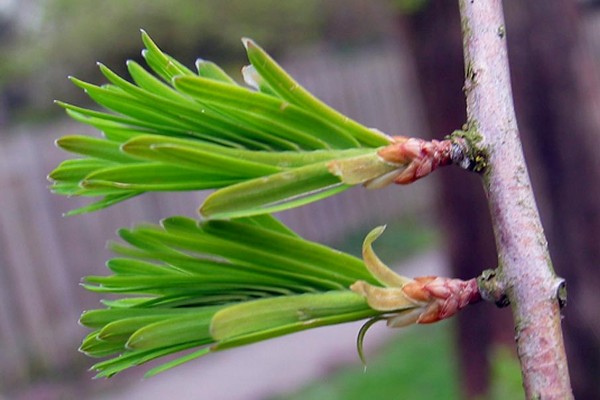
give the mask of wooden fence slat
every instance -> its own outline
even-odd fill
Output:
[[[2,188],[1,214],[2,220],[0,227],[2,240],[6,242],[3,248],[5,252],[4,257],[8,262],[6,266],[7,275],[11,280],[8,290],[12,299],[11,304],[17,312],[18,317],[11,324],[16,331],[18,339],[17,348],[23,358],[28,358],[32,354],[45,366],[50,362],[49,352],[45,348],[45,327],[44,302],[38,286],[36,272],[27,230],[34,222],[21,213],[28,196],[27,182],[23,180],[22,172],[28,160],[12,156],[12,152],[5,151],[0,154],[0,158],[5,161],[2,170],[8,177],[4,181],[7,186]],[[17,140],[11,150],[20,150],[20,144]],[[9,368],[7,374],[11,373]]]
[[[0,388],[12,382],[24,379],[27,373],[27,369],[25,363],[25,357],[21,354],[20,335],[17,319],[17,311],[15,305],[15,300],[12,294],[14,281],[9,273],[9,263],[12,263],[7,256],[8,248],[8,240],[4,239],[6,233],[5,224],[0,213],[0,345],[0,374],[3,378],[0,381]],[[0,188],[4,188],[8,187],[8,182],[6,182],[7,175],[2,173],[4,165],[2,154],[0,151]]]

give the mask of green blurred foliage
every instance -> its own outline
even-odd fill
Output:
[[[523,388],[523,384],[519,362],[515,354],[506,346],[499,346],[493,349],[490,360],[492,369],[488,400],[500,400],[509,399],[518,400],[525,399]]]
[[[86,99],[69,84],[65,77],[70,74],[87,81],[102,82],[94,62],[101,61],[119,74],[125,71],[124,60],[130,58],[140,60],[139,28],[144,28],[170,54],[191,67],[197,56],[215,61],[226,68],[235,69],[234,76],[239,77],[238,69],[246,63],[240,39],[243,36],[251,37],[277,58],[296,49],[325,39],[334,45],[347,46],[349,42],[368,44],[387,35],[386,25],[379,21],[392,16],[385,11],[390,3],[365,0],[172,0],[167,2],[136,0],[31,0],[17,5],[11,13],[0,14],[0,97],[0,107],[10,104],[14,112],[16,100],[19,107],[29,109],[28,117],[41,111],[59,112],[59,108],[51,106],[53,98],[81,102]]]
[[[316,0],[290,1],[283,2],[275,0],[206,0],[200,1],[172,0],[168,2],[133,0],[112,1],[78,0],[45,0],[42,26],[38,37],[47,38],[45,50],[48,54],[59,55],[68,65],[79,62],[80,57],[89,58],[112,53],[117,47],[121,53],[136,54],[140,45],[137,30],[142,27],[169,46],[173,54],[200,50],[208,56],[216,54],[224,58],[238,57],[241,48],[240,31],[276,50],[280,49],[287,43],[296,43],[308,40],[317,33],[316,28],[319,24]],[[123,54],[113,54],[117,58]]]
[[[95,62],[101,61],[120,72],[124,71],[124,59],[140,59],[139,29],[143,28],[155,37],[173,55],[192,66],[197,54],[207,59],[218,58],[221,64],[234,63],[240,66],[245,62],[240,36],[249,36],[263,44],[275,55],[285,47],[305,43],[315,39],[322,23],[317,0],[291,0],[283,2],[276,0],[201,0],[172,0],[168,2],[133,0],[109,1],[81,0],[38,0],[38,19],[32,16],[20,22],[26,26],[13,26],[0,48],[4,55],[0,61],[0,90],[13,92],[17,97],[28,97],[23,100],[26,106],[38,109],[50,108],[52,98],[74,98],[75,92],[65,78],[69,74],[94,81],[99,79]]]
[[[432,399],[460,399],[459,380],[456,355],[454,349],[451,326],[448,321],[429,326],[415,326],[399,334],[375,355],[367,356],[368,365],[366,371],[359,365],[345,368],[294,394],[277,398],[279,400],[295,400],[326,399],[330,400],[395,399],[427,400]]]
[[[398,12],[406,14],[416,13],[422,9],[428,4],[429,0],[392,0],[392,4]]]
[[[374,355],[367,354],[368,365],[365,372],[360,366],[344,367],[316,382],[294,393],[276,397],[271,400],[322,400],[402,399],[421,400],[438,399],[457,400],[463,398],[460,387],[458,360],[455,348],[453,321],[445,321],[434,325],[424,326],[415,326],[401,331]],[[515,355],[507,348],[501,347],[493,350],[491,355],[492,371],[492,380],[489,394],[480,400],[524,399],[519,363]]]

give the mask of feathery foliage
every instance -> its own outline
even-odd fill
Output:
[[[126,294],[118,300],[104,301],[106,309],[86,311],[79,322],[93,330],[82,343],[81,350],[92,357],[114,357],[94,365],[100,376],[110,376],[124,369],[170,354],[193,348],[197,350],[150,371],[149,375],[212,352],[315,327],[373,317],[381,313],[369,307],[365,298],[347,289],[354,281],[363,280],[376,285],[377,281],[370,273],[360,259],[302,239],[269,215],[229,221],[209,221],[201,223],[185,217],[174,217],[163,220],[160,226],[146,225],[118,232],[125,243],[112,243],[111,248],[121,256],[106,263],[113,274],[109,276],[90,276],[85,279],[84,287],[95,292]]]
[[[239,85],[214,63],[198,59],[195,73],[160,50],[143,31],[144,57],[154,75],[132,61],[127,64],[133,83],[118,76],[102,64],[99,68],[110,83],[101,87],[72,78],[73,82],[107,111],[97,111],[59,102],[71,117],[102,130],[104,137],[66,136],[56,141],[61,148],[84,157],[64,161],[50,175],[54,193],[102,198],[98,201],[71,214],[94,211],[149,191],[166,191],[216,189],[201,207],[205,222],[182,217],[165,218],[160,225],[144,225],[118,231],[122,241],[110,246],[120,256],[107,262],[112,275],[85,277],[84,286],[91,291],[121,295],[117,300],[104,300],[105,309],[86,311],[79,321],[91,329],[80,350],[93,357],[110,357],[94,366],[100,376],[109,377],[129,367],[185,350],[194,350],[150,371],[151,375],[209,353],[323,325],[372,318],[393,321],[395,327],[415,322],[429,304],[429,297],[412,298],[403,291],[406,285],[421,291],[423,284],[394,274],[375,256],[370,244],[384,231],[381,227],[371,233],[363,244],[363,260],[303,239],[269,214],[331,196],[355,184],[384,180],[404,169],[411,160],[385,161],[378,152],[394,140],[361,125],[323,104],[298,84],[260,48],[247,38],[244,42],[251,64],[242,71],[250,89]],[[359,334],[359,350],[368,325]]]
[[[206,200],[200,211],[207,218],[226,218],[246,216],[278,211],[315,201],[347,189],[350,185],[330,171],[329,164],[334,160],[356,158],[367,166],[368,173],[352,184],[363,182],[394,170],[399,166],[382,160],[377,154],[377,149],[390,143],[391,138],[365,127],[325,105],[298,84],[258,46],[248,38],[243,41],[251,63],[243,72],[245,80],[255,88],[240,86],[214,63],[197,59],[195,72],[161,51],[146,33],[141,32],[145,48],[143,55],[153,74],[131,60],[126,64],[133,83],[122,78],[100,63],[100,70],[110,83],[100,87],[71,77],[72,81],[107,111],[98,111],[58,102],[70,116],[103,132],[103,137],[67,136],[56,141],[59,147],[84,157],[65,161],[50,174],[53,191],[61,195],[99,197],[103,198],[70,214],[94,211],[149,191],[167,191],[219,189]]]

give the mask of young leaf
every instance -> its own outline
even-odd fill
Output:
[[[245,41],[252,66],[245,68],[244,76],[258,91],[240,86],[214,63],[202,60],[196,62],[197,74],[161,50],[146,33],[142,31],[142,39],[146,47],[143,54],[151,72],[131,60],[126,64],[133,81],[126,80],[102,64],[97,65],[110,84],[98,86],[71,77],[72,81],[107,111],[98,111],[59,102],[74,119],[101,129],[105,139],[68,136],[57,141],[57,145],[68,151],[84,156],[86,161],[63,163],[48,176],[53,180],[52,189],[57,194],[106,198],[69,213],[73,214],[97,210],[148,191],[169,191],[219,189],[202,207],[202,213],[211,218],[244,217],[279,211],[303,205],[338,193],[355,184],[368,183],[398,167],[378,157],[379,148],[391,144],[391,138],[364,127],[328,107],[302,88],[261,49],[252,42]]]
[[[232,218],[280,211],[312,202],[332,195],[348,189],[350,186],[342,184],[339,179],[331,174],[327,167],[327,163],[318,163],[271,175],[265,178],[258,178],[227,187],[212,194],[206,199],[200,210],[201,215],[210,218]]]
[[[325,104],[314,96],[300,85],[261,48],[254,42],[246,37],[243,41],[246,48],[249,60],[258,73],[270,87],[274,91],[281,97],[293,104],[299,105],[308,110],[312,110],[316,114],[321,116],[325,119],[334,123],[346,130],[365,146],[374,147],[382,146],[389,143],[389,138],[376,131],[367,128],[338,112]]]
[[[91,290],[122,295],[126,297],[105,302],[108,308],[83,312],[79,323],[94,330],[83,341],[81,351],[93,357],[113,357],[94,366],[100,376],[111,376],[127,368],[167,355],[194,348],[194,352],[149,371],[151,375],[209,353],[315,327],[373,317],[381,312],[370,307],[365,297],[350,290],[349,286],[357,280],[377,284],[361,260],[301,238],[271,216],[263,215],[232,221],[213,221],[201,223],[185,217],[173,217],[162,221],[161,226],[147,225],[120,231],[120,235],[128,244],[116,249],[125,255],[107,262],[113,274],[107,277],[87,276],[85,287]]]

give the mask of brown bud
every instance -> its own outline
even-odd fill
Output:
[[[422,290],[428,293],[430,297],[429,304],[419,318],[416,323],[428,323],[435,322],[453,316],[461,309],[470,304],[475,303],[481,300],[481,296],[478,288],[476,279],[472,279],[468,281],[457,279],[438,277],[430,279],[432,277],[425,277],[428,281],[423,285]]]
[[[395,136],[393,143],[380,150],[377,154],[383,159],[388,162],[407,166],[396,178],[394,182],[400,184],[406,184],[411,183],[427,175],[440,166],[447,165],[452,163],[452,142],[448,140],[439,141],[435,140],[427,141],[423,139],[415,138],[409,138],[402,136]]]

